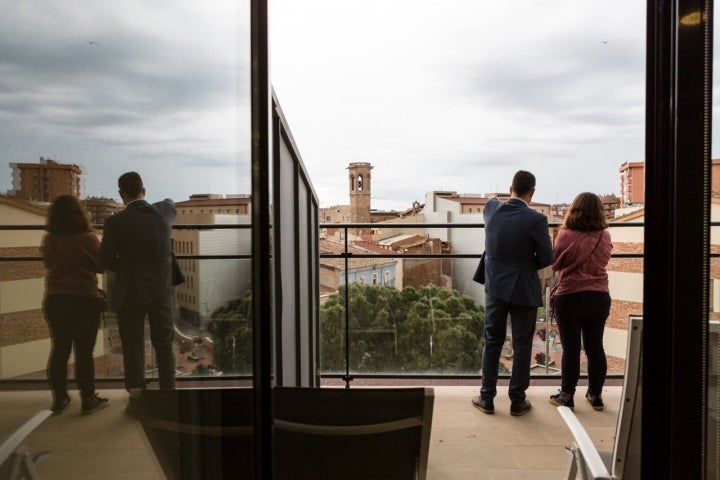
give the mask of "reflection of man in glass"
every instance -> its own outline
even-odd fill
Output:
[[[99,255],[100,264],[108,270],[116,272],[112,303],[117,312],[119,329],[123,350],[126,389],[130,391],[145,389],[145,317],[148,317],[152,345],[155,351],[158,370],[159,385],[161,389],[173,389],[175,385],[175,360],[173,351],[172,284],[171,228],[176,212],[174,202],[169,199],[150,205],[145,199],[145,190],[140,174],[129,171],[118,178],[119,192],[126,208],[106,220]]]

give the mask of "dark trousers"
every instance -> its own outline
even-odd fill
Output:
[[[611,300],[610,295],[606,292],[585,291],[566,295],[559,295],[554,298],[555,313],[563,348],[562,359],[561,386],[563,392],[574,395],[580,372],[580,359],[581,349],[584,344],[588,365],[588,392],[594,394],[601,394],[607,372],[607,361],[603,344],[604,327],[610,310]]]
[[[167,302],[153,302],[142,306],[126,308],[117,311],[118,319],[118,326],[122,344],[124,369],[125,385],[128,391],[135,389],[145,389],[145,321],[146,315],[149,323],[151,344],[154,350],[158,373],[159,389],[175,389],[175,359],[173,346],[174,330],[172,312],[172,302],[169,298]]]
[[[94,385],[94,364],[93,353],[100,322],[101,311],[100,300],[92,297],[84,297],[73,295],[55,294],[45,296],[44,305],[45,317],[49,327],[52,344],[47,369],[48,379],[55,398],[61,398],[67,396],[67,364],[74,345],[75,354],[75,376],[82,397],[92,396],[95,392]]]
[[[509,390],[509,396],[512,401],[525,400],[525,392],[529,386],[532,343],[536,323],[537,307],[519,306],[506,302],[486,293],[484,329],[484,337],[485,343],[482,359],[482,383],[480,392],[482,397],[486,398],[495,396],[499,365],[499,361],[506,336],[508,314],[510,316],[513,348],[513,362]]]

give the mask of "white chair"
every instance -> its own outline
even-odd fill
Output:
[[[573,442],[569,450],[571,457],[567,466],[565,480],[577,479],[578,473],[581,480],[614,480],[627,479],[631,480],[640,478],[640,442],[641,438],[642,344],[643,320],[641,316],[630,315],[629,320],[629,332],[622,400],[618,417],[614,446],[612,452],[599,452],[573,412],[568,407],[558,407],[558,411],[573,435]]]
[[[19,428],[10,435],[0,446],[0,478],[10,480],[34,480],[39,478],[35,466],[40,457],[47,452],[43,452],[33,457],[30,453],[27,447],[21,445],[30,433],[53,413],[49,410],[42,410],[27,421]]]

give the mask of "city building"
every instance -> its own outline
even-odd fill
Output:
[[[39,163],[11,163],[12,175],[12,190],[8,194],[22,200],[45,202],[52,202],[58,195],[69,194],[81,198],[82,194],[81,184],[82,169],[76,164],[62,164],[48,158],[40,157]]]
[[[348,260],[347,269],[344,258],[323,258],[322,255],[339,255],[345,253],[345,246],[343,242],[326,239],[320,239],[319,244],[320,253],[319,274],[321,289],[325,293],[324,298],[328,295],[336,292],[341,286],[346,284],[346,271],[347,273],[347,283],[356,283],[372,285],[386,285],[402,289],[402,272],[398,267],[398,260],[385,258],[360,258]],[[355,254],[368,254],[373,252],[365,249],[348,245],[348,253]]]
[[[189,256],[243,256],[247,258],[211,258],[200,260],[192,258],[180,258],[179,262],[187,280],[175,288],[176,305],[181,319],[196,327],[204,326],[213,312],[233,298],[244,294],[250,287],[250,267],[251,245],[250,216],[251,200],[249,195],[237,195],[197,194],[190,196],[189,200],[176,203],[177,215],[175,221],[175,226],[190,225],[247,225],[243,228],[215,228],[191,229],[175,228],[172,235],[174,252],[178,257]]]
[[[411,207],[402,212],[392,211],[381,211],[371,208],[372,191],[371,176],[372,164],[365,162],[351,162],[348,167],[348,182],[349,205],[336,205],[319,209],[319,216],[320,222],[325,224],[338,223],[376,223],[410,216],[418,214],[422,207],[418,202],[414,202]],[[352,229],[349,234],[356,237],[360,237],[369,240],[375,231],[374,227],[369,229]],[[331,227],[327,227],[322,234],[329,238],[343,239],[344,230]]]
[[[644,161],[642,162],[626,162],[621,165],[619,169],[620,177],[620,193],[621,207],[625,207],[634,204],[643,204],[645,200],[645,176]]]
[[[124,205],[112,199],[100,197],[87,197],[81,200],[81,202],[87,210],[91,218],[91,222],[95,225],[103,225],[106,218],[118,212],[124,208]]]
[[[399,233],[379,240],[369,241],[355,241],[354,245],[367,251],[385,255],[396,254],[398,265],[398,276],[401,280],[398,284],[398,288],[409,286],[417,288],[430,284],[447,288],[452,288],[452,280],[451,263],[449,259],[425,258],[407,258],[408,255],[417,254],[449,254],[449,246],[437,238],[431,238],[426,234],[405,234]]]
[[[645,161],[639,162],[626,162],[621,165],[619,169],[620,174],[620,195],[621,207],[627,207],[636,204],[645,204]],[[714,194],[720,192],[720,159],[711,159],[711,190]]]
[[[610,219],[614,218],[618,209],[620,209],[620,199],[614,194],[608,194],[604,195],[598,195],[601,201],[607,218]],[[570,207],[570,203],[562,203],[560,204],[555,204],[551,205],[551,211],[553,216],[559,219],[564,218]]]

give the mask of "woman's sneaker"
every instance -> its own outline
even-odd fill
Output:
[[[71,401],[70,397],[67,394],[63,396],[58,396],[54,398],[51,409],[53,415],[58,415],[64,411]]]
[[[603,400],[600,394],[593,394],[587,391],[586,398],[594,410],[598,411],[602,411],[604,408]]]
[[[107,406],[110,401],[106,398],[102,398],[97,395],[97,393],[95,393],[88,397],[83,398],[82,401],[81,414],[84,415],[90,414]]]
[[[559,389],[558,394],[551,395],[549,400],[552,405],[557,406],[563,406],[567,407],[571,410],[574,410],[574,400],[572,394],[566,393]]]

